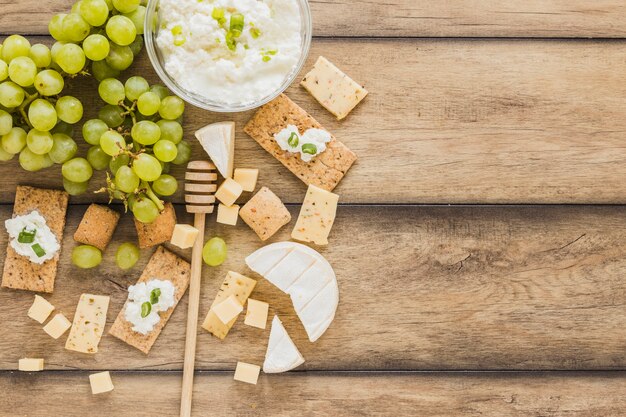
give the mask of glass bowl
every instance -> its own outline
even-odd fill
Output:
[[[271,93],[254,101],[249,101],[235,104],[216,101],[185,89],[171,77],[165,69],[164,58],[158,47],[156,40],[160,29],[159,8],[159,0],[148,0],[144,30],[145,45],[152,65],[163,83],[174,93],[190,104],[203,109],[216,112],[241,112],[257,108],[271,101],[287,89],[298,75],[306,60],[309,52],[312,36],[312,20],[308,0],[296,0],[300,11],[301,23],[301,48],[302,52],[298,62],[286,76],[281,86]]]

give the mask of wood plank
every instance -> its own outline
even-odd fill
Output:
[[[346,0],[340,1],[310,0],[316,36],[374,37],[540,37],[553,38],[624,37],[626,30],[623,23],[626,16],[626,6],[621,0],[509,0],[495,1],[473,0],[389,0],[382,2],[375,0]],[[47,23],[53,14],[67,11],[73,0],[50,0],[43,3],[32,0],[0,0],[0,9],[4,10],[0,18],[0,27],[3,33],[47,34]]]
[[[543,416],[559,417],[564,416],[622,416],[626,403],[623,395],[615,395],[626,390],[626,377],[622,372],[582,374],[442,374],[294,373],[270,376],[261,374],[257,387],[234,381],[230,373],[200,373],[196,376],[193,416],[204,416],[208,413],[224,416],[261,415],[284,416],[300,415],[304,416],[329,415],[340,417],[355,416],[409,416],[418,414],[425,417],[461,415],[466,416],[508,416],[512,417]],[[89,390],[88,374],[83,372],[48,372],[31,374],[19,373],[0,373],[0,390],[12,394],[0,396],[0,415],[43,417],[62,415],[66,417],[82,417],[97,408],[100,417],[128,415],[136,417],[160,415],[177,416],[181,377],[179,373],[112,373],[115,391],[93,397]]]
[[[329,247],[322,250],[337,273],[341,299],[335,320],[321,340],[311,344],[288,299],[265,280],[260,280],[252,297],[271,303],[270,319],[277,312],[306,360],[302,370],[444,370],[625,369],[626,313],[624,307],[626,260],[626,211],[621,207],[342,207],[331,235]],[[111,337],[105,336],[95,357],[71,353],[63,349],[63,340],[54,341],[41,330],[41,326],[25,316],[34,295],[5,289],[0,290],[0,369],[16,369],[20,356],[46,357],[49,369],[142,369],[180,370],[182,365],[187,296],[182,300],[148,357]],[[124,216],[102,266],[94,271],[80,271],[70,266],[70,238],[85,207],[72,206],[70,212],[59,276],[51,302],[72,318],[80,293],[111,294],[109,326],[124,303],[126,287],[135,282],[151,252],[144,250],[139,265],[129,273],[121,273],[111,260],[118,243],[136,238],[130,216]],[[233,370],[237,360],[260,363],[264,357],[269,329],[265,331],[243,325],[241,318],[223,343],[200,330],[196,367],[205,370]],[[209,220],[207,238],[217,234],[229,242],[229,258],[222,267],[203,270],[200,314],[203,319],[228,269],[256,277],[244,264],[244,258],[263,243],[243,224],[235,228],[215,224],[213,218]],[[290,228],[285,228],[273,241],[288,239]],[[0,219],[10,216],[10,207],[0,207]],[[0,251],[4,251],[6,237],[2,233]],[[179,211],[181,221],[191,220]]]
[[[359,159],[336,190],[344,203],[626,203],[626,148],[624,144],[626,117],[622,104],[626,99],[626,72],[622,70],[626,55],[626,41],[539,41],[517,40],[488,41],[422,40],[329,40],[316,40],[308,65],[320,54],[324,54],[358,80],[364,81],[372,93],[345,122],[337,122],[299,86],[293,86],[288,93],[358,155]],[[193,138],[193,132],[208,123],[233,118],[237,123],[236,161],[239,167],[261,167],[260,184],[268,186],[288,203],[301,203],[306,187],[243,132],[242,127],[252,114],[220,115],[190,108],[186,116],[186,136],[194,142],[194,154],[202,156],[203,152]],[[59,186],[59,166],[40,173],[14,175],[17,162],[0,164],[0,189],[8,191],[0,196],[0,202],[11,203],[16,183],[24,183]],[[94,94],[95,82],[89,80],[72,82],[71,92],[83,98],[91,116],[102,104]],[[130,73],[148,74],[151,79],[156,79],[144,55]],[[72,201],[88,202],[94,199],[92,193]],[[92,189],[101,187],[104,175],[100,173]],[[175,200],[183,201],[179,192]]]

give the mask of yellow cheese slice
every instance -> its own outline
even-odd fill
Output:
[[[334,223],[339,196],[331,192],[322,189],[310,184],[296,224],[292,233],[292,238],[298,240],[306,242],[312,242],[319,245],[328,245],[328,236]]]
[[[66,342],[65,348],[69,350],[90,354],[94,354],[98,352],[98,345],[102,336],[106,323],[106,318],[110,297],[88,294],[82,294],[79,301],[75,314],[70,334]]]

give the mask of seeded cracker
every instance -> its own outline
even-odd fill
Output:
[[[120,218],[120,214],[110,208],[100,205],[92,204],[87,209],[74,235],[74,240],[81,243],[93,246],[104,252],[111,240]]]
[[[158,245],[170,241],[177,221],[174,206],[170,203],[166,203],[164,211],[159,215],[155,221],[149,224],[142,223],[135,218],[134,222],[136,227],[138,237],[139,247],[143,249]]]
[[[265,241],[275,234],[281,227],[289,223],[291,219],[291,215],[282,202],[268,187],[262,187],[240,210],[239,215],[257,234],[261,240]]]

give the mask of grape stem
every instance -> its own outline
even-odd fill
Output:
[[[31,129],[33,129],[33,126],[30,121],[26,112],[26,107],[28,107],[32,102],[38,98],[39,98],[39,93],[35,93],[31,95],[27,94],[26,92],[27,97],[26,98],[19,107],[19,110],[20,114],[24,120]]]
[[[140,186],[141,188],[145,188],[145,192],[148,197],[154,202],[160,212],[162,212],[165,208],[162,200],[159,199],[153,191],[150,186],[146,181],[142,181]]]

